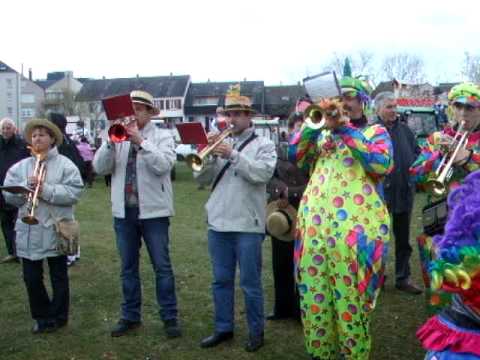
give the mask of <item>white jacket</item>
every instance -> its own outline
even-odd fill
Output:
[[[174,147],[174,140],[171,134],[166,130],[158,128],[150,121],[140,132],[144,140],[141,147],[137,154],[136,163],[139,208],[139,219],[145,219],[163,217],[169,217],[174,215],[173,202],[173,193],[170,174],[175,162],[176,157]],[[96,173],[102,175],[112,174],[111,192],[112,212],[114,217],[125,218],[125,187],[126,169],[129,151],[131,144],[128,140],[121,143],[111,144],[105,141],[95,154],[93,165]]]
[[[233,146],[232,165],[225,173],[212,193],[206,205],[209,229],[221,232],[240,232],[265,233],[266,203],[267,198],[266,185],[273,175],[277,159],[277,155],[274,143],[267,138],[259,136],[254,139],[240,153],[236,149],[253,133],[254,129],[250,127],[237,137],[228,140]],[[206,185],[211,184],[217,176],[227,161],[218,157],[211,159],[200,172],[194,172],[194,176],[199,183]]]

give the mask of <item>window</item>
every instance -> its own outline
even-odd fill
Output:
[[[182,107],[182,103],[181,99],[178,99],[174,100],[174,102],[175,106],[173,106],[177,109],[181,109]]]
[[[35,113],[34,109],[30,108],[22,108],[21,113],[22,118],[30,118],[34,117],[34,113]]]
[[[219,97],[196,97],[193,102],[193,105],[196,106],[214,106],[218,105],[219,99]]]
[[[11,92],[7,92],[7,99],[10,104],[12,101],[12,94]]]
[[[9,116],[12,116],[13,114],[13,108],[11,107],[7,107],[7,112]]]
[[[6,79],[7,88],[11,89],[13,86],[13,84],[12,79]]]
[[[21,97],[21,102],[24,103],[35,103],[35,98],[34,94],[22,94]]]
[[[170,109],[170,101],[169,100],[165,100],[165,109],[168,110]]]

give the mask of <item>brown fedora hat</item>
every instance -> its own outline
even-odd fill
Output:
[[[227,113],[230,111],[244,111],[252,113],[252,114],[257,112],[252,108],[252,103],[249,97],[240,95],[240,84],[232,85],[226,94],[225,99],[225,105],[224,112]]]
[[[295,223],[297,214],[297,210],[290,204],[284,208],[279,208],[279,199],[268,204],[267,203],[266,214],[266,227],[269,234],[274,237],[280,240],[287,241],[294,241]]]

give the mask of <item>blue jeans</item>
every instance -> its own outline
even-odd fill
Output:
[[[261,279],[262,257],[262,244],[265,234],[237,232],[220,232],[208,230],[208,244],[213,270],[213,279],[212,287],[215,310],[215,332],[229,332],[234,330],[234,293],[236,266],[238,260],[240,275],[240,286],[243,291],[245,300],[247,319],[250,335],[257,336],[264,332],[264,309],[263,292]]]
[[[146,245],[155,274],[156,282],[156,293],[157,301],[160,307],[160,316],[163,321],[177,318],[177,303],[175,291],[175,281],[169,254],[169,221],[167,217],[147,219],[139,219],[139,208],[125,208],[125,218],[114,218],[114,229],[116,233],[117,246],[121,259],[121,276],[123,296],[123,302],[121,307],[122,319],[133,321],[141,321],[141,285],[139,271],[139,253],[142,236]]]

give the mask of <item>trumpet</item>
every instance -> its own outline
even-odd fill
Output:
[[[129,135],[128,134],[126,128],[129,124],[133,122],[132,120],[121,120],[111,125],[108,131],[108,135],[110,140],[114,143],[120,143],[124,141],[128,140]]]
[[[468,139],[469,131],[462,131],[466,122],[462,121],[459,126],[455,134],[454,139],[448,152],[443,157],[438,167],[435,172],[435,178],[431,180],[427,181],[427,187],[435,196],[444,196],[447,191],[447,184],[453,174],[453,163],[458,152],[466,147]]]
[[[306,126],[314,130],[317,130],[325,128],[325,123],[326,123],[324,115],[324,111],[319,105],[313,104],[306,108],[304,112],[305,116],[305,121],[304,119],[305,126]]]
[[[216,141],[213,143],[207,146],[203,149],[197,154],[191,154],[186,156],[185,161],[194,171],[201,171],[205,165],[205,160],[219,144],[221,144],[227,137],[231,135],[233,131],[233,127],[229,127],[220,133]]]
[[[33,173],[33,177],[37,180],[35,187],[33,191],[28,193],[27,202],[27,215],[22,217],[22,221],[27,224],[31,225],[35,225],[39,223],[38,219],[35,216],[35,210],[38,205],[40,189],[45,179],[46,175],[46,165],[45,163],[46,153],[40,153],[36,151],[33,147],[28,147],[31,151],[32,155],[34,155],[36,159]]]

